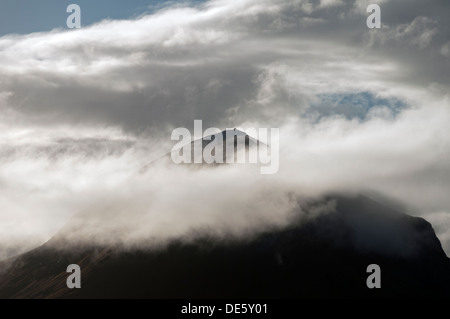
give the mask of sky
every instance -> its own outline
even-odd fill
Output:
[[[54,29],[66,29],[66,19],[70,13],[66,13],[67,7],[71,4],[78,4],[82,10],[82,25],[87,26],[101,21],[106,19],[115,20],[129,19],[153,12],[169,1],[151,0],[131,0],[127,1],[109,0],[99,0],[95,1],[83,0],[78,1],[64,0],[40,0],[36,1],[26,0],[4,0],[1,5],[0,20],[0,36],[10,34],[26,34],[34,32],[39,32],[50,31]],[[193,0],[189,2],[195,5],[200,0]]]
[[[342,0],[212,0],[201,2],[158,2],[130,1],[80,1],[82,28],[69,30],[65,26],[67,1],[3,1],[0,5],[0,200],[0,236],[5,254],[43,243],[77,214],[94,215],[108,202],[128,217],[111,226],[137,230],[120,240],[137,242],[147,230],[143,221],[155,221],[151,228],[157,233],[181,235],[201,226],[225,232],[255,224],[255,219],[278,225],[287,223],[295,206],[289,199],[289,193],[312,197],[332,191],[359,192],[378,192],[408,205],[411,214],[422,216],[432,223],[448,254],[450,250],[450,137],[448,133],[450,73],[450,10],[448,1],[390,0],[364,1]],[[143,181],[134,175],[145,163],[171,150],[170,132],[177,127],[193,128],[194,119],[202,119],[204,128],[251,127],[280,128],[280,172],[266,179],[238,168],[218,170],[212,179],[211,173],[186,172],[160,167]],[[369,29],[366,25],[368,3],[380,4],[382,25],[381,29]],[[208,210],[197,209],[196,218],[186,218],[186,207],[197,207],[200,197]],[[238,195],[235,183],[245,173],[247,193]],[[221,215],[240,210],[247,212],[224,221]],[[228,194],[219,200],[214,193]],[[92,235],[103,240],[109,236]]]

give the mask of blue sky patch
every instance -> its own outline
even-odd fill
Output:
[[[312,116],[320,118],[341,115],[348,119],[356,119],[365,120],[372,109],[383,107],[388,109],[394,117],[404,109],[407,108],[407,104],[401,100],[396,98],[381,98],[369,92],[357,92],[359,93],[319,94],[317,97],[319,98],[319,102],[312,104],[307,113],[308,116]]]

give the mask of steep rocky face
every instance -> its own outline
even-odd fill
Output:
[[[153,298],[211,298],[215,297],[248,298],[351,297],[450,297],[450,264],[430,224],[424,220],[399,213],[394,208],[364,196],[351,197],[331,196],[318,201],[334,201],[335,211],[300,220],[287,228],[265,232],[248,239],[218,240],[203,236],[188,243],[179,240],[157,250],[118,250],[114,247],[76,247],[56,248],[58,237],[37,249],[2,263],[3,270],[0,276],[0,298],[125,298],[130,297]],[[80,265],[82,272],[82,289],[71,289],[66,288],[66,266],[74,263]],[[381,289],[367,289],[366,282],[368,275],[366,269],[369,264],[378,264],[381,268]]]

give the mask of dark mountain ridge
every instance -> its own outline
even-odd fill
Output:
[[[123,250],[106,246],[71,246],[66,244],[61,250],[57,236],[41,247],[22,255],[0,263],[3,270],[0,276],[0,298],[296,298],[401,297],[450,297],[450,262],[443,250],[430,224],[423,219],[406,215],[366,196],[346,196],[334,195],[316,200],[317,205],[326,201],[334,201],[335,211],[316,215],[307,208],[303,208],[307,218],[300,217],[287,228],[267,230],[247,238],[219,239],[205,235],[188,242],[181,239],[170,242],[167,246],[152,250],[140,249]],[[82,289],[70,289],[66,287],[66,266],[77,263],[82,269]],[[381,268],[381,289],[369,289],[366,285],[367,276],[366,269],[369,264],[378,264]]]

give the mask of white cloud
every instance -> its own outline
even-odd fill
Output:
[[[123,222],[123,228],[136,228],[136,232],[117,238],[136,241],[150,229],[162,236],[189,232],[195,226],[226,225],[216,231],[242,231],[254,224],[285,224],[293,207],[283,193],[292,187],[300,194],[314,195],[333,190],[376,190],[411,204],[424,214],[449,211],[448,191],[450,144],[447,132],[449,119],[449,77],[445,33],[438,20],[420,14],[406,22],[384,23],[386,29],[370,30],[365,26],[363,1],[293,1],[287,2],[246,0],[242,1],[213,1],[191,8],[178,5],[133,20],[107,21],[75,31],[54,30],[50,32],[0,38],[0,200],[1,204],[0,231],[6,242],[18,242],[31,236],[39,241],[49,237],[76,212],[114,202],[122,214],[120,200],[128,204],[136,197],[136,205],[130,208],[135,217]],[[226,170],[181,173],[184,179],[164,169],[131,184],[126,179],[158,153],[170,150],[170,130],[177,126],[191,126],[197,117],[212,127],[281,127],[283,150],[280,174],[265,184],[251,172]],[[339,113],[314,120],[307,116],[321,100],[321,95],[351,95],[361,93],[370,94],[378,100],[365,119],[348,118]],[[396,114],[383,101],[399,100],[407,106]],[[195,207],[193,218],[182,217],[188,202]],[[236,190],[236,177],[237,171],[249,178]],[[208,199],[206,207],[196,206],[206,192]],[[394,3],[383,0],[383,11]],[[191,183],[197,183],[199,189],[191,189]],[[227,188],[223,198],[216,195]],[[349,14],[354,8],[363,12]]]
[[[446,44],[441,47],[440,53],[446,57],[450,58],[450,42]]]

